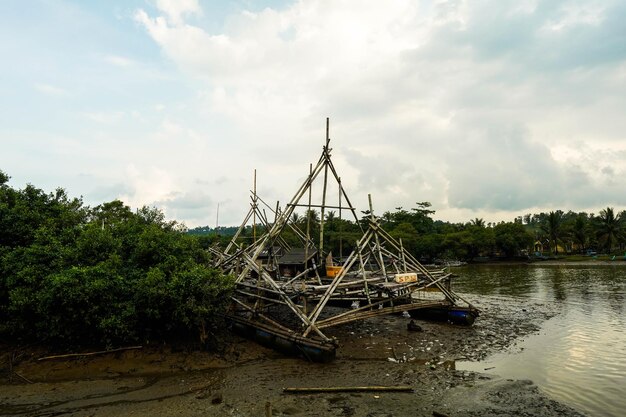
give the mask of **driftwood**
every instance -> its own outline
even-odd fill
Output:
[[[39,358],[38,361],[58,359],[74,358],[86,356],[92,356],[105,354],[123,351],[132,350],[142,349],[144,346],[133,346],[129,347],[126,347],[113,349],[109,350],[92,352],[82,353],[75,353],[59,355],[48,356]]]
[[[413,388],[410,386],[340,386],[336,387],[300,387],[284,388],[283,393],[314,393],[337,392],[412,392]]]
[[[23,356],[23,352],[16,356],[14,351],[8,354],[8,362],[9,368],[8,372],[9,382],[13,382],[13,375],[14,375],[18,377],[25,382],[30,383],[28,384],[33,384],[33,382],[19,373],[14,369],[14,363],[15,363]]]
[[[22,375],[16,371],[14,370],[12,370],[12,373],[20,378],[24,381],[30,384],[33,384],[33,382]]]

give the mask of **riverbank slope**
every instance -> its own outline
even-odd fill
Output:
[[[519,304],[503,303],[496,298],[484,297],[481,301],[482,315],[473,327],[460,327],[442,323],[420,322],[423,332],[411,332],[406,327],[408,320],[400,316],[382,317],[337,328],[334,334],[341,342],[337,360],[329,364],[309,363],[297,358],[289,358],[232,335],[219,353],[174,351],[162,346],[79,359],[36,361],[45,352],[38,350],[27,351],[13,367],[11,378],[5,363],[10,348],[4,347],[0,415],[47,416],[65,415],[80,416],[114,416],[125,415],[148,416],[264,416],[270,408],[272,416],[430,416],[434,415],[461,416],[582,416],[579,412],[546,396],[531,381],[517,381],[455,369],[457,361],[479,360],[495,352],[516,349],[516,343],[539,328],[541,323],[555,314],[551,306],[537,302]],[[372,386],[410,385],[414,390],[410,393],[348,393],[284,394],[283,387]]]

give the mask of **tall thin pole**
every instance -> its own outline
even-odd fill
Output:
[[[310,228],[311,210],[312,188],[312,183],[310,183],[308,191],[308,205],[306,215],[306,231],[305,254],[305,270],[306,268],[306,263],[308,262],[308,258],[310,237]],[[311,163],[310,168],[309,179],[311,179],[312,175],[313,168]]]
[[[340,176],[337,180],[338,184],[339,196],[339,255],[340,263],[342,260],[342,242],[343,238],[342,234],[343,230],[342,219],[342,189],[341,180]]]
[[[329,119],[327,116],[326,121],[326,141],[324,149],[324,179],[323,188],[321,209],[320,224],[320,234],[319,255],[321,260],[323,256],[323,249],[324,227],[324,222],[325,206],[327,186],[328,169],[329,157],[329,144],[330,140],[329,135]]]
[[[382,252],[380,241],[378,233],[378,229],[376,229],[374,234],[376,247],[377,248],[380,264],[385,280],[385,282],[388,282],[388,279],[386,270],[383,257]],[[375,219],[373,208],[371,194],[368,194],[369,207],[370,211],[370,216],[372,223]]]
[[[257,182],[256,169],[254,169],[253,191],[253,241],[255,245],[256,243],[256,220],[257,198]]]
[[[220,204],[218,201],[217,206],[216,223],[216,233],[219,226],[219,212]]]

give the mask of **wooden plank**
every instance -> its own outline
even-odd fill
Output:
[[[410,386],[406,386],[347,386],[325,387],[292,387],[283,389],[283,393],[316,393],[339,392],[413,392],[413,388]]]

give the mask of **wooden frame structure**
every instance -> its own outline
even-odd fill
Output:
[[[395,239],[381,227],[380,221],[374,214],[370,196],[367,224],[354,249],[339,268],[321,264],[325,254],[323,247],[325,209],[331,208],[350,211],[358,225],[358,218],[331,159],[328,118],[326,129],[326,142],[317,164],[310,167],[308,176],[285,207],[272,209],[256,194],[256,171],[249,212],[237,233],[223,252],[213,249],[217,264],[224,272],[236,274],[236,288],[229,317],[235,329],[275,348],[301,354],[312,360],[330,360],[334,357],[338,341],[324,332],[331,327],[386,314],[418,311],[430,308],[465,308],[474,319],[478,310],[450,289],[450,275],[442,270],[430,271],[402,247],[402,242]],[[318,255],[316,264],[293,277],[281,276],[272,255],[273,248],[290,248],[281,235],[288,227],[301,239],[306,251],[315,251]],[[321,212],[319,246],[315,245],[309,234],[309,221],[305,233],[292,222],[292,215],[297,207],[319,208]],[[255,229],[257,218],[266,231],[258,238],[254,229],[254,242],[247,246],[237,243],[237,239],[252,217]],[[328,205],[326,194],[329,180],[336,182],[339,192],[337,206]],[[312,204],[311,189],[317,179],[323,181],[321,204]],[[259,201],[273,212],[274,220],[270,222],[264,211],[259,209]],[[265,264],[259,261],[263,254],[268,260]],[[300,201],[308,195],[308,203],[304,204]]]

